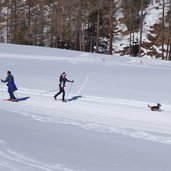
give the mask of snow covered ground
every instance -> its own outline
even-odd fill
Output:
[[[9,102],[5,102],[1,99],[8,98],[5,84],[1,84],[0,99],[0,171],[109,171],[171,171],[170,159],[171,155],[171,95],[170,91],[171,83],[170,79],[171,71],[171,62],[150,59],[148,58],[135,58],[103,55],[65,50],[4,44],[0,44],[0,78],[6,78],[6,70],[11,70],[19,89],[16,94],[20,101],[16,103]],[[68,103],[61,102],[61,95],[56,102],[53,97],[58,90],[58,84],[59,76],[64,70],[67,74],[67,78],[74,81],[73,85],[67,82],[66,92]],[[154,112],[149,110],[147,104],[156,105],[158,102],[162,104],[161,111]],[[71,86],[71,91],[69,95],[67,94]]]

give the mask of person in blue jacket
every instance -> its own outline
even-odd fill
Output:
[[[72,82],[73,84],[74,80],[72,81],[71,81],[66,78],[66,73],[64,72],[60,75],[59,82],[59,91],[54,97],[55,100],[58,100],[56,99],[58,95],[62,93],[62,101],[65,102],[66,102],[65,99],[65,88],[64,90],[66,82]]]
[[[17,89],[17,86],[15,84],[13,74],[12,76],[11,71],[7,71],[7,76],[5,80],[1,79],[1,82],[6,83],[7,83],[8,91],[10,98],[10,100],[16,100],[16,98],[14,94],[14,93]]]

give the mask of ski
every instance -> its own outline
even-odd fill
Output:
[[[3,101],[15,102],[19,102],[18,101],[17,99],[3,99]]]

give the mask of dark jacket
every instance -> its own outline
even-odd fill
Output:
[[[59,82],[60,82],[59,85],[60,88],[64,88],[65,87],[65,83],[68,82],[74,82],[69,80],[64,76],[62,75],[64,74],[60,75]]]
[[[5,80],[0,80],[4,83],[7,83],[8,89],[13,92],[17,90],[17,88],[14,82],[14,78],[10,73],[6,78]]]

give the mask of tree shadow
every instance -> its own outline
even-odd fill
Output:
[[[76,100],[80,98],[84,98],[80,95],[78,96],[74,96],[71,98],[67,100],[70,101]]]
[[[17,101],[25,101],[31,97],[19,97],[21,98],[17,98]]]

